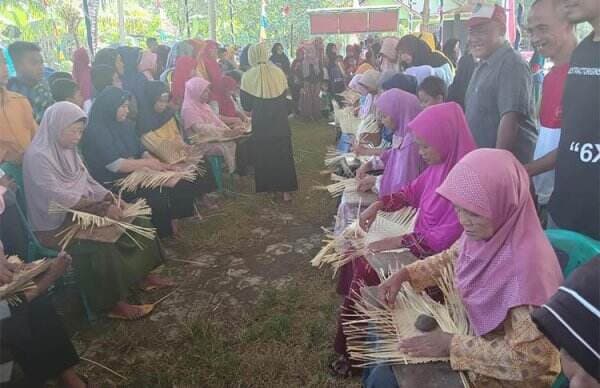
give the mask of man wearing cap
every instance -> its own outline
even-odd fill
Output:
[[[544,78],[539,112],[540,130],[534,154],[535,161],[525,167],[533,178],[539,205],[547,205],[554,188],[554,168],[561,131],[562,109],[562,97],[569,66],[571,55],[577,44],[577,40],[574,30],[574,25],[567,19],[565,10],[557,0],[536,0],[529,11],[527,29],[533,45],[543,57],[550,59],[554,66]]]
[[[508,149],[523,163],[531,162],[537,137],[537,130],[532,119],[533,111],[533,104],[531,96],[532,83],[531,74],[528,66],[518,53],[514,51],[505,38],[506,28],[506,14],[504,8],[497,5],[487,5],[477,4],[468,23],[469,33],[468,40],[471,54],[479,61],[468,87],[465,100],[466,116],[473,135],[479,147]]]
[[[556,161],[554,190],[549,205],[549,212],[552,219],[558,227],[575,231],[600,241],[600,0],[562,0],[568,20],[572,23],[588,22],[593,28],[592,33],[582,40],[572,54],[563,96],[562,129]]]
[[[535,310],[532,314],[533,320],[544,335],[560,350],[562,370],[568,379],[570,388],[600,388],[600,293],[598,289],[600,282],[600,256],[596,256],[587,263],[574,271],[551,299],[540,308]]]

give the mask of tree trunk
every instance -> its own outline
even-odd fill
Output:
[[[421,26],[420,28],[421,32],[427,32],[430,18],[430,0],[425,0],[423,1],[422,20]]]
[[[208,0],[209,25],[209,35],[210,39],[216,41],[216,5],[215,0]]]

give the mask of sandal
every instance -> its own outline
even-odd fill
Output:
[[[141,309],[140,314],[133,317],[129,316],[119,313],[111,312],[107,315],[109,319],[132,321],[139,320],[145,317],[151,313],[154,309],[155,305],[153,304],[136,305]]]
[[[148,292],[162,289],[171,288],[175,286],[176,286],[176,284],[172,282],[165,280],[164,281],[159,276],[160,281],[159,281],[154,282],[148,281],[149,276],[151,279],[152,275],[149,275],[142,283],[140,286],[140,290],[144,292]]]
[[[339,356],[341,357],[334,361],[329,365],[330,374],[334,377],[348,378],[353,376],[353,369],[348,359],[344,356]]]

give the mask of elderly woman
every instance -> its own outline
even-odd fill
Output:
[[[268,50],[264,44],[251,46],[249,53],[249,61],[252,68],[243,75],[241,89],[241,99],[244,109],[252,113],[252,143],[254,158],[256,192],[282,192],[284,201],[291,200],[290,192],[297,190],[297,183],[291,138],[291,132],[288,120],[288,108],[286,96],[287,84],[286,76],[280,68],[268,62]]]
[[[60,102],[49,108],[45,114],[39,130],[25,155],[23,167],[28,214],[33,229],[42,243],[51,247],[57,247],[57,235],[69,222],[65,213],[49,214],[48,209],[52,203],[116,219],[120,217],[121,211],[110,192],[92,178],[76,150],[85,126],[86,116],[80,108],[70,102]],[[134,306],[126,302],[130,287],[137,285],[144,289],[152,289],[169,285],[169,283],[148,273],[161,263],[161,254],[156,241],[144,242],[142,250],[138,250],[125,235],[114,244],[90,240],[75,240],[68,249],[74,258],[74,268],[91,309],[97,312],[110,311],[109,317],[121,319],[139,319],[151,310],[148,306]]]
[[[464,231],[460,240],[450,249],[405,267],[380,286],[379,293],[382,300],[392,306],[403,283],[409,282],[417,291],[432,285],[449,263],[454,263],[454,283],[466,310],[474,335],[455,335],[440,331],[402,340],[399,345],[401,350],[414,357],[449,357],[451,369],[466,372],[473,387],[550,387],[560,369],[558,352],[532,321],[530,311],[546,302],[561,284],[562,277],[557,258],[540,225],[530,193],[528,176],[524,168],[509,152],[503,150],[481,149],[472,152],[462,159],[449,174],[438,193],[453,204]],[[391,367],[377,367],[366,379],[366,387],[397,387]]]

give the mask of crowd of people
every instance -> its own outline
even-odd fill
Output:
[[[125,235],[112,242],[78,238],[53,260],[49,270],[36,280],[37,287],[23,292],[17,303],[0,300],[0,363],[11,366],[9,355],[19,364],[32,387],[57,378],[64,387],[84,387],[88,384],[74,372],[79,358],[45,291],[72,266],[89,311],[115,319],[134,320],[147,316],[154,306],[128,303],[132,287],[148,292],[174,286],[172,280],[151,273],[163,260],[162,246],[176,240],[184,220],[218,205],[214,200],[221,174],[253,174],[257,193],[275,193],[288,202],[297,188],[289,116],[318,121],[344,107],[365,124],[352,134],[338,132],[337,151],[362,157],[363,163],[353,171],[360,199],[343,195],[337,210],[335,233],[340,234],[354,221],[367,231],[379,214],[410,207],[418,210],[413,233],[370,243],[368,250],[372,255],[404,248],[412,255],[409,263],[383,283],[364,255],[342,266],[336,289],[343,299],[334,348],[339,357],[329,366],[333,375],[345,377],[361,372],[365,387],[398,387],[392,369],[385,364],[361,371],[349,355],[345,330],[363,286],[377,286],[381,299],[392,306],[404,282],[439,299],[434,284],[448,263],[454,263],[454,280],[474,332],[470,337],[437,331],[401,341],[399,345],[407,354],[423,357],[448,357],[453,370],[466,372],[474,386],[549,387],[562,369],[575,387],[600,386],[598,289],[600,258],[595,258],[572,274],[561,287],[570,255],[551,244],[544,229],[565,229],[600,252],[600,36],[600,6],[596,0],[536,0],[528,13],[527,25],[535,51],[553,63],[543,82],[538,110],[530,67],[505,39],[506,13],[502,6],[476,5],[468,24],[468,51],[454,38],[440,46],[435,35],[427,32],[368,39],[346,47],[343,57],[335,44],[316,38],[302,43],[291,62],[280,43],[248,45],[239,51],[210,40],[185,40],[168,47],[149,37],[144,48],[126,46],[102,48],[91,58],[84,47],[74,51],[72,73],[46,70],[40,47],[31,42],[16,41],[0,54],[0,198],[0,286],[10,282],[17,268],[5,259],[10,253],[28,258],[32,238],[46,248],[59,251],[60,233],[73,223],[65,213],[48,212],[52,204],[120,220],[127,204],[143,198],[152,210],[151,218],[131,221],[139,225],[156,228],[158,238],[137,248]],[[176,142],[212,168],[192,181],[178,179],[162,186],[123,193],[115,182],[137,171],[176,171],[180,166],[163,159],[150,144]],[[578,43],[575,24],[589,22],[594,32]],[[10,378],[10,367],[1,367],[0,384]],[[7,63],[13,64],[16,75],[9,77]],[[349,91],[358,97],[351,102],[343,95]]]
[[[475,387],[534,387],[551,386],[562,369],[570,377],[572,387],[599,386],[598,326],[598,296],[590,297],[591,290],[599,287],[589,277],[584,284],[582,271],[600,272],[600,241],[600,170],[598,166],[600,131],[597,110],[600,99],[600,44],[597,36],[600,8],[596,2],[537,0],[528,12],[527,29],[536,52],[552,64],[544,79],[537,102],[530,64],[505,40],[506,12],[501,6],[479,5],[468,21],[468,50],[462,55],[459,41],[450,38],[441,50],[433,34],[425,33],[368,41],[359,47],[347,47],[347,58],[338,57],[335,46],[327,45],[320,69],[322,90],[336,100],[338,74],[346,80],[348,90],[333,104],[338,111],[349,111],[362,120],[356,129],[340,133],[336,150],[347,157],[335,172],[355,180],[356,188],[345,189],[339,203],[334,234],[341,236],[357,224],[367,232],[380,214],[411,208],[418,210],[412,233],[369,242],[366,253],[348,242],[343,246],[344,264],[341,268],[336,292],[343,298],[334,345],[337,356],[329,368],[336,377],[362,374],[364,387],[403,387],[388,364],[360,370],[362,359],[353,360],[346,329],[363,322],[356,304],[364,287],[378,287],[380,299],[393,306],[404,282],[440,301],[443,297],[435,283],[450,263],[454,266],[454,282],[468,315],[473,335],[453,335],[439,330],[399,342],[400,350],[413,357],[449,358],[452,370],[464,372]],[[568,230],[575,246],[591,245],[590,263],[566,281],[578,279],[576,294],[563,286],[563,275],[573,270],[573,260],[556,239],[555,230]],[[596,327],[575,324],[575,318],[556,311],[557,300],[566,301],[565,293],[575,295],[572,305],[585,304],[580,319],[589,319]],[[311,78],[299,73],[298,111],[301,116],[312,117],[305,100],[311,96]],[[391,252],[407,251],[399,257],[404,267],[383,277],[374,262],[390,260]],[[322,43],[318,39],[304,46],[291,69],[299,69]],[[579,43],[575,34],[575,24],[588,21],[595,31]],[[363,123],[377,122],[376,130]]]

